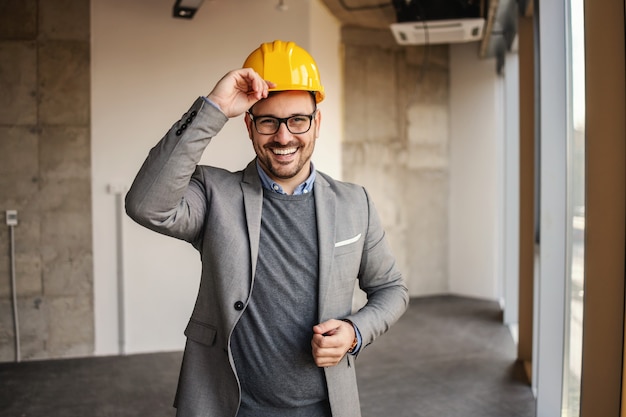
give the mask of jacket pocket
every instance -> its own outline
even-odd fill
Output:
[[[362,235],[360,232],[359,234],[337,242],[335,243],[333,252],[335,257],[337,257],[352,253],[354,253],[362,251],[363,243]]]
[[[355,236],[348,239],[343,240],[335,243],[335,248],[336,248],[352,244],[358,241],[361,237],[361,233],[359,233],[359,234]]]
[[[185,336],[190,339],[201,344],[208,346],[212,346],[215,344],[217,331],[216,328],[210,325],[191,319],[188,324],[184,332]]]

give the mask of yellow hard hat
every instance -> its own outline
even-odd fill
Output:
[[[276,86],[268,91],[277,91],[298,90],[315,92],[316,103],[321,102],[325,96],[324,89],[320,81],[319,71],[315,62],[308,52],[291,41],[287,42],[276,40],[272,42],[264,43],[250,54],[243,64],[243,68],[253,68],[263,79],[275,82]]]

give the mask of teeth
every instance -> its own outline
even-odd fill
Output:
[[[278,149],[274,148],[273,150],[272,148],[272,152],[278,155],[288,155],[296,152],[297,148],[292,148]]]

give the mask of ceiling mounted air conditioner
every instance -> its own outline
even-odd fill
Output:
[[[402,45],[438,44],[457,43],[475,41],[482,39],[485,19],[481,18],[460,18],[462,19],[439,20],[393,23],[390,27],[397,43]]]

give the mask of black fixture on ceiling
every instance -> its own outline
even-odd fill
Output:
[[[396,13],[397,22],[413,22],[437,20],[468,18],[476,18],[481,17],[481,5],[486,0],[392,0]]]
[[[204,0],[176,0],[173,9],[173,17],[179,18],[192,19],[197,11],[200,7],[203,1]]]

